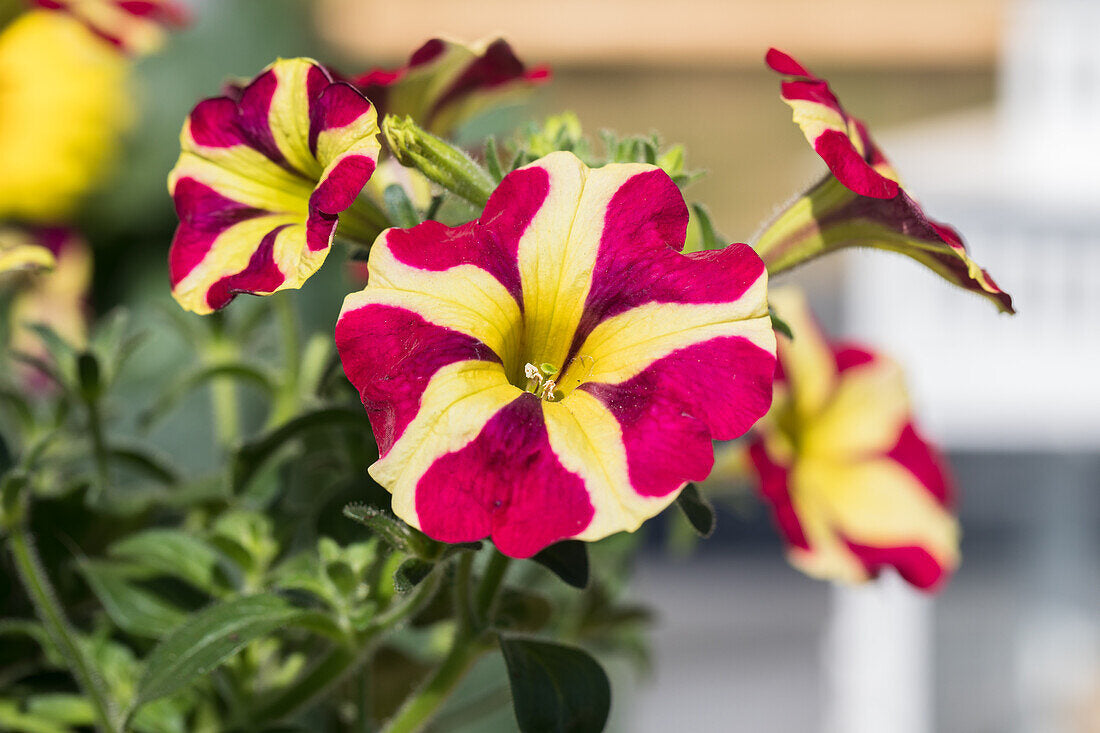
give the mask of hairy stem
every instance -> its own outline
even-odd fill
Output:
[[[24,524],[12,529],[9,539],[9,546],[20,580],[49,636],[67,662],[72,673],[91,702],[99,728],[110,733],[121,733],[122,729],[117,713],[117,709],[111,700],[106,686],[76,635],[62,609],[35,549],[30,534]]]

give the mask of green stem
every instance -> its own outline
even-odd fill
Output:
[[[494,550],[487,565],[475,598],[475,607],[476,621],[481,629],[488,628],[491,624],[497,598],[506,572],[510,563],[510,559],[498,551]]]
[[[407,699],[397,712],[382,729],[382,733],[411,733],[422,730],[437,712],[440,706],[452,692],[479,656],[487,647],[460,630],[456,635],[450,651],[442,663],[419,690]]]
[[[453,590],[456,626],[460,633],[472,627],[473,611],[471,604],[470,591],[472,579],[472,568],[474,556],[474,552],[461,552],[459,557],[455,573]]]
[[[454,580],[456,627],[454,640],[448,655],[420,689],[408,698],[391,720],[382,728],[383,733],[408,733],[421,730],[427,725],[479,656],[490,648],[484,638],[510,559],[494,550],[474,598],[470,599],[471,576],[473,553],[461,553]]]
[[[76,633],[66,618],[34,547],[33,543],[25,524],[13,529],[9,537],[9,546],[19,576],[26,591],[33,603],[36,613],[50,637],[70,666],[70,670],[91,702],[99,728],[110,733],[119,733],[123,730],[118,721],[117,709],[111,700],[103,680],[97,673],[94,666],[76,637]]]
[[[273,296],[273,306],[276,316],[284,365],[284,375],[269,421],[269,427],[283,423],[297,412],[300,393],[300,370],[301,348],[298,320],[292,301],[284,294]]]
[[[103,430],[102,419],[97,399],[92,398],[85,401],[88,417],[88,428],[93,450],[93,457],[96,470],[96,479],[89,496],[89,503],[93,506],[97,505],[110,484],[110,474],[107,448]]]

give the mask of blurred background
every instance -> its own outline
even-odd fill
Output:
[[[763,222],[825,170],[804,142],[761,59],[770,44],[786,49],[828,79],[849,110],[865,120],[927,211],[962,231],[975,256],[1013,296],[1019,315],[1009,319],[905,259],[871,251],[829,258],[796,272],[828,328],[891,353],[906,365],[920,421],[950,456],[960,488],[964,562],[951,584],[936,598],[917,596],[889,577],[870,587],[843,591],[803,577],[786,565],[766,511],[739,493],[723,505],[716,536],[687,553],[675,526],[656,527],[639,564],[634,595],[657,610],[652,673],[618,669],[612,719],[619,730],[898,731],[1100,731],[1100,379],[1100,211],[1096,183],[1100,146],[1095,130],[1100,102],[1100,4],[1093,0],[927,0],[919,4],[845,0],[684,0],[674,5],[656,0],[447,2],[443,0],[192,0],[193,25],[172,37],[163,52],[139,61],[134,79],[143,110],[115,175],[83,213],[81,223],[97,247],[96,308],[168,300],[165,256],[175,221],[163,179],[178,154],[178,128],[196,99],[216,94],[227,76],[251,76],[277,56],[309,55],[350,73],[376,65],[399,65],[420,42],[438,33],[466,39],[502,34],[527,63],[552,65],[555,77],[527,109],[512,112],[508,123],[572,109],[591,135],[603,127],[626,133],[660,132],[666,141],[687,144],[689,166],[711,171],[689,193],[710,207],[719,230],[731,241],[748,241]],[[302,294],[318,328],[329,328],[347,286],[331,275],[312,280]],[[170,347],[144,366],[151,371],[171,365]],[[201,435],[194,446],[172,446],[181,460],[207,442]]]

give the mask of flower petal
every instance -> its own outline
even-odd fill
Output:
[[[521,98],[551,76],[545,67],[527,69],[504,40],[482,41],[469,46],[449,40],[436,38],[428,41],[413,53],[407,65],[395,70],[376,69],[354,79],[353,83],[386,114],[409,115],[424,128],[446,138],[465,122],[492,108]]]
[[[98,36],[127,53],[144,54],[152,52],[159,48],[163,41],[163,26],[179,26],[185,23],[188,15],[184,6],[170,0],[31,0],[33,4],[46,9],[64,11],[78,19]]]
[[[773,276],[823,254],[848,247],[871,247],[903,254],[924,265],[951,283],[982,296],[994,303],[1001,312],[1014,313],[1011,297],[999,287],[992,277],[971,258],[959,234],[948,226],[930,219],[916,202],[903,191],[891,199],[876,199],[857,195],[846,188],[834,177],[828,176],[787,208],[761,235],[755,246]]]
[[[299,287],[324,262],[341,214],[349,209],[373,172],[379,151],[376,113],[368,101],[346,83],[334,82],[325,68],[307,59],[278,60],[246,87],[200,103],[185,122],[181,136],[181,155],[168,180],[181,221],[170,255],[173,294],[183,307],[203,314],[224,306],[238,293],[269,294],[278,290]]]
[[[779,73],[796,78],[782,83],[782,98],[792,109],[794,122],[799,125],[807,140],[841,182],[851,190],[863,196],[885,199],[893,198],[900,191],[897,182],[876,170],[865,158],[868,153],[856,128],[857,121],[848,115],[824,80],[814,75],[790,56],[774,48],[769,50],[765,60],[768,66]]]
[[[956,519],[912,473],[893,460],[882,459],[854,464],[835,464],[810,460],[800,464],[791,479],[793,501],[810,545],[809,551],[792,550],[792,561],[811,575],[829,578],[835,571],[842,577],[853,571],[853,563],[857,561],[866,577],[874,576],[885,565],[895,566],[908,581],[921,588],[930,588],[946,577],[958,564],[958,524]]]

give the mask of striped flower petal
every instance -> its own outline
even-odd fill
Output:
[[[229,89],[229,95],[205,100],[195,107],[182,128],[180,157],[168,180],[180,221],[170,252],[170,274],[174,297],[185,309],[204,314],[220,308],[240,293],[264,294],[300,287],[325,261],[338,224],[367,226],[356,198],[374,171],[380,147],[374,107],[348,83],[336,82],[324,67],[308,59],[277,60],[245,87]]]
[[[97,35],[126,53],[138,55],[153,52],[161,46],[164,37],[163,26],[181,26],[187,21],[186,7],[171,0],[30,0],[33,4],[46,9],[66,12],[78,19]]]
[[[772,48],[765,59],[772,69],[791,78],[782,83],[782,98],[794,109],[794,119],[832,173],[789,206],[761,235],[755,246],[773,275],[833,250],[855,246],[873,247],[901,253],[923,264],[953,284],[988,298],[1001,312],[1014,313],[1010,296],[971,258],[959,234],[950,227],[928,217],[916,201],[898,184],[899,178],[860,120],[848,115],[826,83],[789,56]]]
[[[19,228],[5,227],[0,229],[0,275],[10,272],[29,270],[48,270],[53,268],[56,263],[54,252],[49,248],[41,243],[31,233]]]
[[[428,41],[413,53],[405,66],[394,70],[376,69],[355,78],[354,82],[378,107],[381,114],[410,115],[420,125],[436,135],[447,137],[463,123],[496,106],[520,100],[536,86],[548,80],[551,74],[546,67],[526,68],[503,39],[478,42],[469,46],[449,40],[436,38]]]
[[[509,174],[490,198],[481,219],[454,228],[430,221],[410,229],[385,231],[370,251],[367,288],[346,298],[335,336],[346,374],[359,391],[375,431],[381,457],[370,474],[393,494],[396,514],[442,542],[469,541],[491,536],[503,553],[524,558],[565,537],[595,540],[619,531],[632,531],[672,502],[686,482],[706,478],[713,461],[711,440],[738,437],[766,412],[770,401],[775,342],[766,308],[766,272],[760,259],[746,245],[682,255],[689,212],[671,178],[651,165],[616,165],[590,170],[572,154],[561,151]]]
[[[925,590],[940,586],[959,563],[958,524],[952,512],[952,492],[942,459],[921,437],[914,426],[901,369],[889,359],[857,346],[827,343],[799,292],[773,291],[770,300],[795,334],[793,341],[781,337],[773,409],[755,426],[749,451],[763,494],[772,507],[792,563],[811,576],[855,583],[875,576],[885,567],[893,567],[910,583]],[[801,398],[807,389],[815,396],[808,402]],[[822,384],[830,386],[821,399]]]
[[[91,249],[83,237],[73,230],[59,227],[42,227],[17,230],[0,230],[0,249],[4,248],[5,240],[18,239],[44,250],[55,263],[51,271],[18,280],[11,299],[9,312],[10,340],[9,347],[14,351],[49,360],[49,351],[37,333],[27,327],[34,324],[45,324],[76,348],[83,348],[87,340],[88,320],[87,302],[91,287],[93,261]],[[19,364],[15,369],[23,388],[33,393],[42,393],[50,389],[53,383],[35,367]]]

